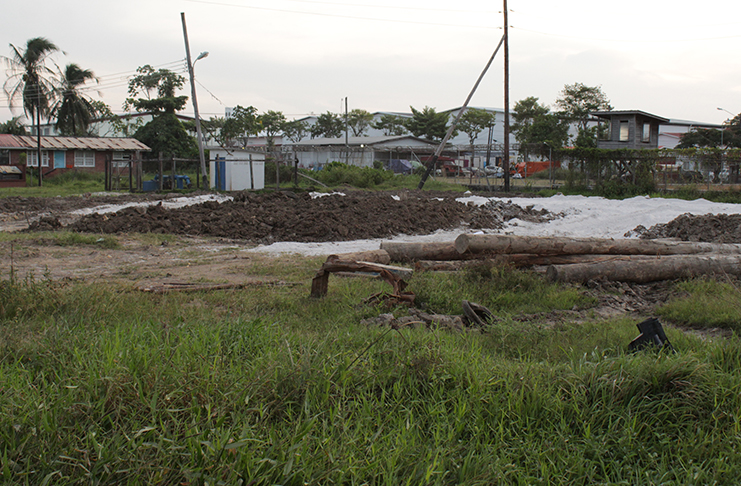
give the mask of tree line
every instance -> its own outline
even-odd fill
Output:
[[[12,109],[20,103],[26,116],[36,125],[43,119],[53,121],[59,133],[66,136],[89,136],[92,120],[101,119],[109,121],[118,133],[136,138],[149,146],[154,154],[161,152],[180,157],[196,157],[197,151],[196,142],[175,113],[185,108],[189,97],[177,94],[185,85],[185,77],[167,69],[156,69],[150,65],[140,66],[128,84],[128,96],[123,105],[124,111],[151,115],[152,121],[132,123],[114,114],[109,106],[86,95],[83,90],[86,84],[100,81],[93,72],[74,63],[67,64],[64,69],[49,67],[50,56],[62,52],[54,43],[43,37],[35,37],[19,48],[11,43],[11,55],[4,58],[11,71],[3,86]],[[388,135],[411,135],[433,141],[441,141],[449,128],[450,115],[427,106],[420,110],[410,106],[411,117],[383,113],[377,120],[367,110],[355,109],[345,114],[327,112],[318,116],[315,123],[310,125],[303,120],[287,120],[281,111],[268,110],[260,115],[255,107],[237,105],[229,117],[214,117],[203,121],[204,130],[223,146],[246,146],[249,136],[265,134],[268,152],[272,153],[278,134],[296,143],[308,136],[312,138],[339,138],[347,131],[355,137],[364,136],[370,127]],[[534,151],[540,154],[569,145],[580,148],[595,148],[606,126],[590,124],[592,112],[612,109],[609,100],[601,88],[575,83],[564,87],[555,103],[555,111],[532,96],[516,102],[513,110],[511,129],[525,157]],[[683,136],[678,147],[741,147],[741,113],[720,130],[694,129]],[[469,107],[461,116],[454,134],[460,131],[467,134],[473,151],[474,142],[482,131],[495,125],[495,113]],[[0,133],[25,134],[25,128],[17,117],[0,124]],[[570,127],[576,127],[576,135],[570,135]]]

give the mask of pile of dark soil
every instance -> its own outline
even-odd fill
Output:
[[[466,223],[470,228],[499,228],[506,221],[513,218],[547,221],[554,218],[549,213],[502,202],[487,204],[480,207],[455,201],[460,194],[440,193],[425,191],[367,192],[355,191],[343,196],[334,195],[312,198],[308,193],[276,192],[258,194],[245,192],[236,195],[233,201],[219,203],[211,202],[175,209],[166,209],[159,204],[148,207],[127,208],[116,213],[88,215],[64,228],[80,232],[109,233],[164,233],[201,236],[215,236],[267,244],[278,241],[321,242],[391,237],[400,234],[428,234],[440,229],[454,229]],[[45,224],[54,226],[48,219]]]
[[[741,243],[741,215],[737,214],[709,214],[698,216],[687,213],[679,216],[668,223],[655,225],[648,229],[641,226],[634,229],[631,233],[643,239],[673,238],[685,241],[725,243]]]

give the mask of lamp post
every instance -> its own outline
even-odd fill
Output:
[[[717,107],[717,110],[726,112],[727,113],[733,117],[735,115],[729,111],[723,108],[719,107]],[[725,128],[725,126],[721,131],[721,146],[723,146],[723,139]],[[723,124],[725,125],[729,120],[725,120]]]
[[[191,58],[184,11],[181,13],[183,30],[186,52],[186,59],[188,66],[194,112],[196,127],[202,178],[202,186],[204,190],[208,190],[208,184],[206,172],[205,155],[203,145],[203,140],[199,114],[196,93],[194,74],[194,66],[197,61],[208,56],[208,51],[201,52],[195,60],[191,62]]]

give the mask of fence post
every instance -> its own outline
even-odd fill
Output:
[[[158,180],[159,178],[158,185],[158,190],[161,191],[163,190],[163,153],[159,151],[158,158],[159,167]]]

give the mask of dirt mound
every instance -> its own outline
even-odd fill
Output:
[[[628,235],[638,235],[641,239],[674,238],[686,241],[723,243],[741,243],[741,214],[709,214],[698,216],[687,213],[679,216],[668,223],[655,225],[648,229],[640,226],[631,231]]]
[[[340,241],[388,237],[400,234],[428,234],[440,229],[453,229],[465,224],[473,228],[500,228],[505,221],[514,218],[546,221],[554,218],[546,211],[535,211],[531,208],[524,209],[510,203],[498,202],[477,206],[456,201],[457,194],[421,191],[369,192],[354,191],[343,195],[330,195],[312,198],[309,193],[276,192],[257,194],[247,192],[236,195],[233,201],[220,203],[209,202],[177,209],[167,209],[159,205],[123,209],[116,213],[88,215],[69,225],[66,229],[79,232],[112,233],[140,232],[145,233],[166,233],[197,236],[213,236],[245,240],[267,244],[280,241],[315,242]]]

